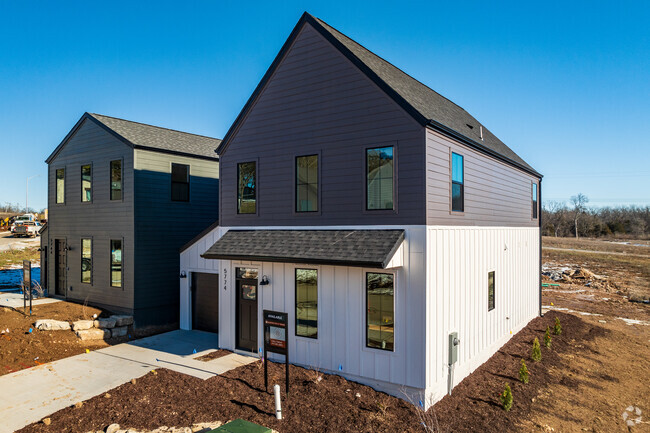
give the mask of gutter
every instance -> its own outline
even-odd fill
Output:
[[[542,213],[541,204],[542,190],[541,186],[542,180],[541,177],[538,184],[538,205],[539,207],[538,212],[539,234],[539,316],[542,317]]]

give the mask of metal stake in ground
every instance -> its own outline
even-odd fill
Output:
[[[25,313],[27,297],[29,297],[30,315],[31,317],[32,313],[32,302],[31,279],[31,260],[23,260],[23,291],[24,305],[24,309],[23,313]]]

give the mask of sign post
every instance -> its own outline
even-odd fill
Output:
[[[23,286],[24,308],[25,311],[26,307],[26,302],[29,297],[30,317],[32,314],[32,301],[31,278],[31,260],[23,260]]]
[[[264,363],[265,389],[268,389],[268,358],[267,353],[270,352],[280,354],[285,356],[286,373],[285,384],[287,395],[289,392],[289,358],[287,338],[287,321],[288,317],[287,313],[263,310],[264,324]]]

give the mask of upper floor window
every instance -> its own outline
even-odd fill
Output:
[[[92,202],[92,167],[89,163],[88,165],[81,165],[81,202]]]
[[[318,295],[317,291],[318,271],[314,269],[295,269],[295,276],[296,298],[295,302],[296,306],[296,326],[295,331],[297,336],[317,338],[318,334]]]
[[[452,158],[451,177],[452,183],[451,187],[452,205],[452,211],[463,212],[464,210],[464,167],[463,156],[452,152]]]
[[[538,201],[537,197],[538,191],[538,186],[535,182],[532,185],[532,218],[537,220],[538,216]]]
[[[367,149],[366,154],[367,201],[366,206],[366,210],[390,210],[394,209],[394,179],[393,146],[386,147]]]
[[[495,272],[491,270],[488,274],[488,311],[494,310],[495,306]]]
[[[171,188],[171,201],[177,201],[188,202],[190,198],[189,171],[189,165],[172,163]]]
[[[61,168],[56,170],[56,204],[65,203],[65,168]]]
[[[122,200],[122,160],[115,160],[110,162],[110,200]]]
[[[81,283],[92,283],[92,239],[85,238],[87,239],[81,239]]]
[[[366,329],[367,347],[393,351],[394,349],[394,274],[372,273],[366,273],[366,302],[367,314],[366,318],[367,324]]]
[[[238,180],[237,203],[237,210],[239,214],[256,214],[256,162],[238,163]]]
[[[318,155],[312,155],[308,156],[301,156],[296,158],[296,212],[311,212],[318,211]]]

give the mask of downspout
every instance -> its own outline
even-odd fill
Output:
[[[539,238],[539,295],[539,316],[542,316],[542,205],[541,207],[542,199],[542,190],[541,186],[542,180],[540,177],[538,184],[538,204],[537,202],[538,210]]]

